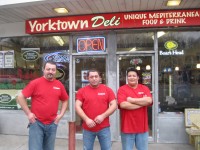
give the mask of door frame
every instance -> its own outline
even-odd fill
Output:
[[[80,55],[72,55],[72,77],[73,75],[72,82],[72,91],[71,89],[72,95],[72,100],[74,101],[71,105],[73,106],[70,108],[75,108],[71,110],[72,114],[73,121],[76,122],[76,116],[75,107],[76,91],[77,93],[76,88],[76,84],[75,86],[76,82],[75,76],[76,70],[76,59],[79,58],[95,57],[97,58],[101,57],[105,57],[105,64],[107,61],[107,57],[106,53],[102,53],[104,54],[98,54],[90,55],[86,54]],[[83,136],[82,137],[82,133],[76,133],[76,139],[78,139],[82,140]],[[107,67],[105,70],[106,72],[106,76],[108,75],[107,71]]]
[[[152,136],[149,136],[149,141],[150,143],[154,143],[156,141],[157,137],[157,121],[156,117],[157,107],[156,107],[158,103],[158,95],[156,91],[157,91],[158,81],[156,73],[157,71],[156,61],[154,51],[153,53],[151,52],[144,53],[142,52],[138,52],[134,53],[118,53],[117,56],[117,89],[118,89],[120,85],[119,86],[120,81],[119,72],[120,74],[119,65],[120,57],[125,57],[138,56],[150,56],[152,61],[151,63],[152,83],[152,89],[151,93],[153,97],[152,114]]]

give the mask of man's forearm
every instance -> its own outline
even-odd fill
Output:
[[[64,116],[65,113],[68,106],[68,100],[66,100],[62,102],[61,110],[60,111],[60,115]]]
[[[110,105],[108,109],[102,114],[104,117],[105,118],[111,115],[117,108],[117,104],[116,100],[114,100],[110,102]]]
[[[135,104],[133,104],[129,102],[123,102],[121,103],[120,104],[120,108],[124,109],[131,110],[137,109],[142,107],[142,106]]]
[[[84,112],[81,106],[82,106],[82,103],[81,102],[77,100],[76,103],[75,108],[77,113],[81,118],[81,120],[82,118],[85,122],[87,118],[88,120],[88,117]]]
[[[134,98],[129,97],[128,96],[127,101],[133,104],[139,105],[142,106],[147,106],[151,104],[152,102],[152,98],[150,97]]]
[[[20,93],[17,98],[17,101],[19,105],[20,105],[27,116],[31,113],[31,112],[28,106],[26,99],[23,95],[24,94]]]

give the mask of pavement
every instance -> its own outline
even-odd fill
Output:
[[[0,150],[28,150],[28,136],[12,135],[10,135],[0,134]],[[192,145],[186,144],[171,144],[169,143],[167,144],[149,143],[149,150],[194,150],[194,148]],[[64,139],[58,138],[56,139],[55,150],[68,150],[68,139]],[[121,142],[119,141],[115,142],[112,142],[112,150],[121,150]],[[82,150],[82,140],[76,140],[76,150]],[[100,147],[98,141],[95,141],[94,150],[100,150]]]

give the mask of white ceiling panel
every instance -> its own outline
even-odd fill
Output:
[[[142,9],[140,9],[141,1],[142,0],[136,0],[134,1],[133,2],[133,10],[131,11],[138,11]]]
[[[121,12],[125,10],[126,10],[126,8],[125,1],[123,0],[116,0],[116,1],[118,5],[120,13]]]
[[[124,0],[126,11],[132,11],[133,9],[133,1],[131,0]]]
[[[156,5],[157,0],[148,0],[147,10],[154,10]]]

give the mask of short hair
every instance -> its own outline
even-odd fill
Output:
[[[135,72],[136,72],[137,76],[139,76],[139,73],[137,69],[133,67],[129,67],[128,69],[127,67],[126,74],[128,77],[128,73],[132,71]]]
[[[56,62],[51,60],[48,60],[44,62],[43,69],[45,68],[47,63],[51,64],[56,66],[57,69],[57,67]]]
[[[90,73],[91,72],[97,72],[100,77],[100,72],[96,69],[90,69],[89,71],[88,69],[87,76],[88,78]]]

